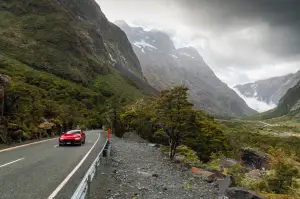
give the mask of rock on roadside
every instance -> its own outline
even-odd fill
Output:
[[[260,169],[260,170],[264,168],[268,168],[269,158],[267,154],[263,153],[251,148],[242,148],[241,151],[241,158],[246,167],[253,169]]]
[[[230,199],[263,199],[265,198],[256,194],[257,193],[241,188],[236,187],[232,188],[228,188],[225,193],[226,196]]]

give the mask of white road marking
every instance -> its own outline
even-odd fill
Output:
[[[49,139],[36,142],[31,143],[18,146],[5,149],[1,150],[0,149],[0,153],[3,152],[13,150],[15,149],[24,147],[40,143],[46,142],[52,140],[57,139],[59,138],[53,138]]]
[[[56,146],[52,146],[55,148],[59,146],[60,145],[54,145]]]
[[[7,166],[16,162],[23,160],[25,158],[21,158],[16,160],[15,160],[11,162],[1,165],[0,164],[0,168],[3,167]]]
[[[92,147],[82,159],[78,164],[71,172],[60,184],[47,199],[53,199],[58,193],[65,185],[74,174],[79,168],[83,163],[91,152],[98,142],[100,138],[100,132],[99,135],[97,139]]]

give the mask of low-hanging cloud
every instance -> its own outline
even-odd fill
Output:
[[[291,72],[295,72],[300,69],[300,1],[290,0],[190,0],[97,0],[104,12],[111,21],[118,19],[122,19],[134,25],[163,30],[169,33],[173,39],[176,46],[179,47],[191,45],[197,48],[205,60],[222,80],[231,86],[274,76],[287,74]]]

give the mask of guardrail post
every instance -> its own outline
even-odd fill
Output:
[[[108,143],[107,154],[106,162],[108,162],[108,161],[110,157],[110,152],[111,146],[110,148],[110,143]]]
[[[91,186],[90,188],[91,184],[91,175],[88,175],[88,179],[87,183],[88,187],[87,190],[87,198],[90,198],[91,196]]]
[[[97,178],[98,170],[98,160],[95,166],[95,173],[94,178]]]
[[[106,157],[106,164],[108,164],[109,155],[111,154],[109,154],[110,150],[109,152],[110,145],[109,147],[109,142],[107,142],[104,149],[103,153],[103,157]]]

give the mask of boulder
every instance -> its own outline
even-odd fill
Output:
[[[260,170],[268,168],[269,160],[269,158],[267,154],[257,151],[254,149],[248,148],[245,148],[241,149],[241,158],[243,162],[244,165],[249,168],[254,169],[260,169]]]
[[[265,199],[264,197],[260,196],[254,192],[247,190],[243,188],[233,187],[234,188],[230,188],[226,189],[225,193],[226,194],[224,195],[230,199]]]
[[[226,168],[231,167],[234,165],[238,164],[238,161],[237,161],[233,159],[227,158],[221,161],[222,166]]]
[[[219,191],[222,194],[224,194],[227,189],[234,183],[234,180],[232,176],[231,175],[227,175],[225,179],[221,179],[217,180],[217,183]]]
[[[216,174],[212,172],[200,169],[200,168],[193,167],[192,170],[193,173],[202,177],[209,182],[212,182],[217,180],[218,179]]]
[[[206,166],[201,166],[199,167],[203,170],[209,171],[216,174],[217,178],[219,179],[223,179],[227,176],[225,175],[220,171],[216,169],[213,169]]]

